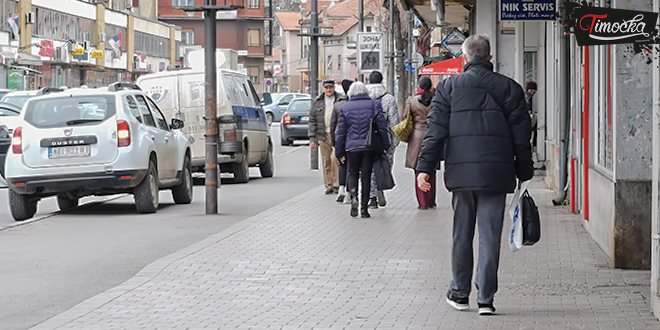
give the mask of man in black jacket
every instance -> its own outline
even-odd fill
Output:
[[[521,181],[531,180],[533,173],[530,141],[531,127],[523,90],[514,80],[493,72],[491,61],[489,38],[484,35],[472,35],[466,39],[462,46],[463,54],[468,60],[463,73],[449,78],[438,85],[426,123],[427,127],[417,167],[418,172],[417,183],[420,190],[427,191],[431,186],[428,179],[444,152],[445,159],[444,179],[446,188],[452,192],[452,203],[454,210],[452,260],[452,280],[446,299],[447,303],[459,310],[468,309],[473,269],[473,241],[476,223],[479,231],[479,247],[476,283],[478,294],[479,315],[494,315],[493,299],[498,287],[497,275],[499,264],[500,244],[507,193],[513,193],[516,187],[516,178]]]

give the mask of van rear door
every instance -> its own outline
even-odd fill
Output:
[[[185,125],[182,131],[188,139],[190,143],[192,156],[193,159],[205,159],[205,122],[204,118],[205,112],[205,80],[204,73],[200,72],[186,72],[179,75],[180,107],[181,113],[184,119]]]

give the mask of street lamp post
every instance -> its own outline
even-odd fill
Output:
[[[205,197],[206,214],[218,214],[218,209],[217,190],[219,183],[217,160],[218,146],[217,93],[216,95],[217,81],[216,50],[216,15],[217,11],[233,10],[241,9],[244,7],[231,4],[228,5],[226,0],[224,5],[218,5],[216,0],[204,0],[204,5],[200,6],[176,6],[173,8],[183,10],[187,12],[197,11],[201,11],[205,13],[204,23],[205,35],[204,39],[205,45],[205,114],[204,118],[205,122],[205,149],[206,153],[205,174],[205,183],[206,193]]]

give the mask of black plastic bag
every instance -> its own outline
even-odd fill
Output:
[[[540,240],[541,232],[540,218],[539,214],[538,209],[533,199],[526,190],[522,198],[522,209],[523,215],[522,219],[523,235],[523,245],[529,246],[533,245]]]
[[[379,156],[375,156],[373,168],[374,173],[376,181],[376,185],[378,190],[389,190],[394,188],[395,184],[393,176],[390,169],[390,165],[389,158],[384,154]]]

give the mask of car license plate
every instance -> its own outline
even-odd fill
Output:
[[[309,116],[301,116],[300,118],[300,122],[303,123],[304,123],[308,122]]]
[[[90,156],[91,152],[91,145],[80,145],[78,146],[51,147],[49,149],[49,158],[53,159],[54,158],[61,158],[82,157],[86,157]]]

